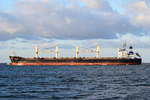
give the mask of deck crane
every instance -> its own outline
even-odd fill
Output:
[[[79,46],[76,46],[76,58],[79,57],[79,53],[81,52],[85,52],[83,53],[87,52],[90,53],[88,52],[94,53],[92,52],[96,53],[96,55],[97,59],[100,55],[100,46],[97,46],[96,49],[91,49],[85,48],[79,49]]]

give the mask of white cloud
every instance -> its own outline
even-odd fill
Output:
[[[131,33],[132,35],[137,36],[137,37],[141,35],[141,33],[148,33],[150,24],[149,18],[150,14],[149,11],[150,9],[148,4],[147,4],[143,1],[138,1],[130,3],[127,8],[126,7],[127,11],[125,14],[120,14],[112,10],[107,0],[75,0],[77,1],[71,0],[64,0],[67,2],[61,2],[58,0],[22,0],[16,2],[16,7],[11,13],[7,14],[5,14],[5,18],[2,16],[7,12],[1,13],[0,12],[0,17],[1,21],[0,26],[1,27],[0,32],[1,36],[4,36],[5,38],[1,37],[0,40],[4,40],[13,39],[18,37],[28,39],[37,39],[41,38],[54,39],[65,39],[86,40],[103,39],[108,41],[112,39],[116,39],[117,41],[117,35],[124,36],[128,33]],[[86,4],[81,7],[81,2]],[[72,7],[68,8],[68,5],[72,5]],[[147,30],[142,30],[145,28]],[[146,35],[149,36],[149,34]]]
[[[148,3],[144,0],[140,1],[142,0],[138,0],[133,2],[132,2],[127,6],[128,8],[127,7],[127,12],[131,18],[130,20],[132,24],[140,28],[142,28],[149,31],[150,25],[150,7],[149,3]]]
[[[47,1],[43,0],[20,0],[22,1],[17,1],[16,6],[16,8],[7,16],[5,17],[10,17],[10,15],[16,19],[15,21],[8,21],[7,23],[9,26],[9,30],[4,34],[8,34],[11,30],[13,34],[12,38],[16,37],[20,37],[28,39],[39,37],[51,38],[64,39],[94,39],[103,38],[107,39],[116,38],[117,33],[121,34],[132,33],[137,33],[141,31],[142,30],[138,29],[131,24],[129,22],[129,18],[125,16],[113,11],[107,1],[103,0],[76,0],[78,1],[70,0],[66,0],[66,2],[61,2],[58,0],[51,0]],[[80,2],[84,2],[86,6],[80,7]],[[69,8],[68,9],[68,5],[72,5],[74,7]],[[93,9],[94,7],[99,9]],[[14,28],[16,28],[17,27],[16,31]]]
[[[105,5],[108,3],[103,0],[79,0],[83,2],[84,2],[87,7],[92,8],[106,8],[105,6],[107,6],[107,8],[108,10],[109,6],[109,5]]]
[[[18,28],[14,26],[14,25],[6,23],[0,23],[0,32],[6,32],[12,34],[16,32],[17,32],[18,29],[16,29]]]
[[[21,26],[19,26],[16,22],[13,21],[13,19],[10,19],[8,16],[9,14],[8,15],[5,15],[4,13],[0,13],[1,16],[0,16],[0,33],[8,33],[8,34],[12,34],[18,32],[21,29]],[[7,17],[6,17],[7,16]],[[8,18],[7,17],[8,17]]]

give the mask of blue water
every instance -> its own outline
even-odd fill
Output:
[[[137,65],[131,66],[9,66],[1,63],[0,68],[0,100],[150,100],[150,64]]]

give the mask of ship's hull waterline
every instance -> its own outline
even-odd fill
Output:
[[[102,66],[113,65],[111,66],[115,65],[113,66],[118,65],[139,65],[136,63],[24,63],[20,62],[22,63],[11,63],[8,65],[17,66]]]
[[[100,65],[98,66],[103,65],[137,65],[141,64],[142,60],[141,58],[135,58],[131,59],[127,58],[115,58],[111,57],[103,58],[31,58],[15,57],[16,56],[12,57],[12,56],[10,57],[11,61],[10,65],[17,66],[24,66],[22,65],[29,66],[95,66]]]

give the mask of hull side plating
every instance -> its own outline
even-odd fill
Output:
[[[99,58],[27,58],[15,56],[10,56],[11,61],[10,65],[19,66],[27,65],[29,66],[33,66],[31,65],[36,66],[40,65],[43,66],[41,65],[45,66],[43,65],[50,66],[62,66],[66,65],[73,66],[78,66],[78,65],[82,66],[86,65],[88,66],[105,65],[136,65],[141,64],[142,60],[141,58],[123,58],[109,57],[105,58],[107,57]]]

